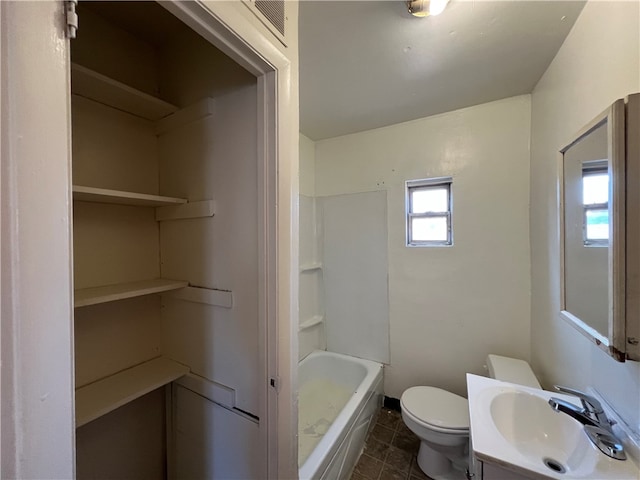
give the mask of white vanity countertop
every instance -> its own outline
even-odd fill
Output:
[[[471,443],[475,457],[479,460],[493,464],[527,477],[537,479],[599,479],[640,480],[640,470],[629,456],[627,461],[614,460],[601,453],[588,439],[580,424],[564,413],[554,411],[547,403],[550,397],[561,398],[578,406],[579,400],[575,397],[514,384],[467,373],[467,380],[469,403]],[[546,457],[556,460],[566,468],[564,473],[554,471],[544,464]]]

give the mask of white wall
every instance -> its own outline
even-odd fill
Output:
[[[483,373],[484,358],[491,352],[529,360],[530,287],[529,229],[528,218],[529,182],[530,96],[520,96],[397,125],[322,141],[316,143],[316,196],[322,196],[381,190],[387,191],[391,363],[385,374],[385,395],[399,398],[407,387],[418,384],[439,386],[465,395],[465,372]],[[439,176],[453,176],[453,222],[455,245],[451,247],[409,248],[405,246],[404,181]]]
[[[617,363],[558,317],[559,305],[559,267],[557,188],[557,151],[583,126],[615,100],[640,89],[639,2],[600,2],[592,1],[587,4],[554,60],[535,88],[532,97],[531,219],[532,293],[532,362],[544,385],[561,384],[577,388],[593,386],[608,399],[633,427],[640,431],[640,362]]]

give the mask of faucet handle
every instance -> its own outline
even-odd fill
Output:
[[[567,387],[558,385],[554,385],[554,387],[557,391],[575,396],[579,398],[585,411],[591,414],[602,414],[604,411],[600,402],[596,398],[581,391],[577,390]]]

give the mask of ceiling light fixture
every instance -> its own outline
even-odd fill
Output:
[[[449,0],[407,0],[406,2],[409,13],[417,17],[425,17],[431,15],[433,16],[438,15],[444,11]]]

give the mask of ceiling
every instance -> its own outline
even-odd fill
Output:
[[[526,93],[530,93],[554,57],[584,6],[583,1],[520,1],[451,0],[446,10],[437,17],[415,18],[407,13],[404,1],[318,1],[302,0],[299,7],[300,101],[300,131],[314,141],[393,124]]]

